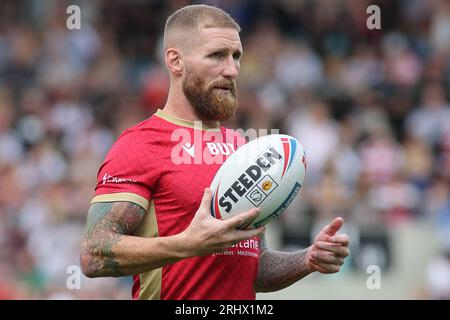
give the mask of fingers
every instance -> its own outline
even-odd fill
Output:
[[[340,265],[332,264],[328,264],[316,261],[317,260],[311,259],[310,262],[312,266],[316,268],[319,272],[327,274],[339,272],[340,268]]]
[[[347,247],[337,243],[331,243],[322,241],[318,241],[314,243],[314,247],[320,250],[327,251],[332,253],[339,257],[346,257],[350,254],[350,250]]]
[[[312,265],[315,270],[320,272],[321,273],[330,273],[328,272],[327,271],[327,270],[319,266],[310,258],[309,264],[310,263]]]
[[[322,229],[321,233],[324,233],[330,236],[331,236],[335,235],[338,230],[343,226],[344,222],[343,218],[339,217],[337,217],[329,224]]]
[[[344,258],[343,257],[339,257],[334,254],[330,252],[322,251],[315,251],[311,253],[312,262],[317,263],[329,264],[341,266],[344,262]]]
[[[223,221],[226,223],[227,227],[231,229],[235,229],[248,223],[256,218],[260,212],[260,210],[256,208],[255,209],[251,209],[242,213],[239,214],[229,219]]]
[[[210,213],[211,207],[212,196],[212,192],[211,189],[207,188],[205,188],[203,197],[198,211],[196,212],[205,212]]]
[[[343,246],[348,246],[349,244],[350,239],[348,235],[344,234],[337,234],[339,235],[335,235],[329,238],[328,240],[334,243],[337,243],[342,245]]]
[[[232,232],[234,232],[233,237],[235,237],[236,241],[236,243],[250,238],[258,236],[264,233],[265,229],[264,225],[263,227],[261,227],[253,229],[241,230],[237,230],[237,229]]]

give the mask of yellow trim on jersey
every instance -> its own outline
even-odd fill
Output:
[[[177,125],[191,128],[212,131],[220,131],[219,124],[218,120],[215,127],[212,127],[206,126],[202,124],[201,126],[197,125],[196,124],[197,120],[196,122],[186,120],[166,113],[162,110],[158,109],[155,115],[167,121]]]
[[[157,269],[154,269],[139,275],[140,287],[139,300],[161,300],[162,271],[162,267]],[[146,215],[141,222],[135,231],[134,235],[140,237],[158,237],[159,235],[155,208],[153,200],[151,200],[149,206],[148,211]]]
[[[91,204],[101,202],[116,202],[121,201],[132,202],[139,205],[140,206],[146,210],[148,210],[149,206],[149,201],[143,197],[133,193],[124,192],[120,193],[117,193],[98,195],[93,198],[91,202]]]

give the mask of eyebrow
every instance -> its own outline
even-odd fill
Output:
[[[210,51],[211,53],[220,52],[228,52],[231,50],[228,48],[219,48],[215,49],[211,49]],[[237,49],[233,51],[233,55],[236,54],[238,54],[238,57],[241,57],[243,53],[240,49]]]

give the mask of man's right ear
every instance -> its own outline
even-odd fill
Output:
[[[180,50],[172,48],[168,48],[165,52],[165,62],[167,67],[169,71],[170,72],[176,75],[181,75],[182,73],[183,67],[183,63],[181,54]]]

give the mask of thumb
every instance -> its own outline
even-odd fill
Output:
[[[212,193],[211,189],[207,188],[204,189],[204,194],[202,198],[200,206],[198,211],[204,212],[208,214],[210,214],[212,198]]]
[[[332,236],[335,235],[338,230],[343,226],[344,222],[343,218],[340,217],[336,217],[331,223],[324,227],[320,233],[322,235],[328,236]]]

